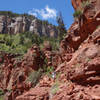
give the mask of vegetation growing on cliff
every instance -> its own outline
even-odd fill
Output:
[[[27,13],[21,14],[15,13],[11,11],[0,11],[0,15],[2,15],[12,17],[17,17],[22,16],[26,16],[30,18],[35,18],[31,15],[25,14]]]
[[[92,6],[91,2],[88,0],[87,1],[83,1],[78,9],[74,12],[73,16],[75,17],[73,18],[77,18],[81,17],[85,9]]]
[[[30,48],[33,44],[37,44],[38,45],[42,48],[43,48],[43,42],[45,41],[49,41],[52,46],[53,50],[55,50],[59,49],[59,44],[60,42],[63,38],[66,33],[67,33],[64,23],[61,13],[59,13],[58,17],[57,15],[57,20],[58,26],[53,25],[57,31],[58,36],[57,38],[45,36],[39,36],[32,32],[26,32],[17,34],[9,33],[8,35],[6,31],[2,33],[4,33],[3,35],[1,32],[0,37],[0,51],[3,51],[11,53],[18,53],[22,54],[26,53],[28,48]],[[3,15],[4,16],[13,18],[14,17],[24,16],[29,18],[30,19],[36,18],[34,16],[26,14],[20,14],[14,13],[10,11],[0,11],[0,15]],[[42,25],[46,26],[49,25],[53,26],[48,21],[44,20],[43,21],[39,19],[38,20],[41,24]]]
[[[58,29],[59,33],[58,31],[58,37],[59,41],[61,41],[66,33],[67,33],[67,31],[65,27],[65,26],[61,12],[60,12],[56,19],[58,24]]]
[[[43,42],[45,41],[49,41],[53,48],[53,50],[55,50],[59,48],[59,40],[56,38],[52,38],[44,36],[39,36],[30,32],[25,32],[27,33],[23,33],[14,35],[4,34],[0,34],[0,51],[3,51],[11,53],[19,53],[23,54],[26,53],[28,48],[29,48],[34,44],[36,44],[40,46],[41,47],[43,47]]]
[[[75,17],[73,18],[78,18],[82,15],[82,11],[80,10],[76,10],[73,15]]]
[[[81,4],[82,9],[84,9],[91,6],[91,2],[88,0],[87,1],[83,1]]]
[[[0,100],[3,100],[4,91],[0,88]]]

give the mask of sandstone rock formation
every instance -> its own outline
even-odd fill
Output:
[[[43,54],[40,50],[38,46],[34,45],[33,44],[32,48],[29,49],[27,53],[23,58],[23,60],[18,60],[15,58],[21,55],[18,55],[8,54],[1,52],[2,57],[3,55],[3,60],[0,71],[1,71],[0,82],[0,89],[1,87],[4,91],[6,95],[5,94],[5,99],[10,100],[14,100],[15,97],[26,91],[30,89],[32,84],[31,82],[27,82],[27,78],[28,78],[30,73],[33,72],[37,71],[38,69],[43,67],[44,62],[44,58]],[[8,91],[10,90],[11,91],[10,94]],[[9,93],[9,95],[7,94]]]
[[[52,51],[51,45],[49,43],[45,43],[44,46],[45,46],[43,50],[41,52],[40,50],[37,46],[33,46],[24,57],[24,59],[18,63],[16,67],[14,67],[16,60],[10,59],[13,58],[10,54],[9,56],[3,55],[4,59],[3,60],[1,56],[1,62],[4,62],[1,68],[2,72],[0,78],[3,81],[0,81],[0,86],[5,92],[5,100],[100,100],[100,26],[99,28],[100,22],[100,12],[99,14],[100,9],[98,5],[99,4],[99,0],[90,0],[90,2],[94,4],[92,9],[88,8],[86,12],[82,12],[85,18],[81,24],[81,28],[76,20],[71,26],[68,31],[68,33],[65,38],[61,41],[60,48],[60,50],[56,52]],[[48,74],[43,74],[39,80],[38,84],[34,87],[33,88],[31,83],[25,83],[25,79],[26,80],[28,76],[28,72],[31,72],[34,68],[34,70],[38,70],[39,67],[43,68],[43,65],[46,57],[47,61],[46,67],[50,66],[54,67],[54,71],[49,73],[51,76],[46,75]],[[78,9],[76,5],[80,6],[82,2],[87,0],[72,0],[72,3],[75,9]],[[10,95],[6,94],[8,93],[7,91],[11,86],[13,91],[12,91]],[[94,15],[92,16],[87,16],[90,15],[91,11],[95,11],[95,13],[91,13]],[[17,82],[12,82],[16,78]],[[39,56],[42,55],[42,58]]]

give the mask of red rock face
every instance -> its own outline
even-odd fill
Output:
[[[48,88],[44,87],[39,87],[37,88],[31,89],[28,93],[24,93],[26,94],[20,96],[15,99],[18,100],[37,100],[35,99],[44,100],[49,100],[48,91],[49,88],[47,87]]]
[[[78,48],[84,40],[86,40],[89,36],[90,35],[95,31],[100,24],[100,9],[98,5],[100,2],[99,0],[90,0],[90,2],[92,6],[92,9],[91,7],[89,8],[84,9],[84,11],[82,8],[83,12],[83,16],[81,17],[81,21],[78,21],[80,20],[74,22],[69,29],[67,34],[68,34],[61,43],[61,50],[68,52],[73,52],[78,49]],[[72,0],[72,4],[76,11],[80,5],[81,7],[83,1],[84,1],[86,0],[81,1],[83,0]],[[92,12],[94,11],[95,13]]]
[[[71,0],[72,2],[72,6],[73,4],[74,9],[77,9],[80,5],[83,0]]]
[[[40,50],[38,46],[35,45],[31,48],[30,48],[26,54],[23,59],[17,62],[18,61],[14,58],[19,55],[8,54],[2,53],[3,59],[4,59],[3,63],[4,62],[1,67],[0,85],[0,89],[1,87],[5,92],[5,94],[8,90],[12,90],[12,92],[8,95],[10,96],[4,96],[6,97],[5,100],[7,99],[10,100],[14,100],[16,96],[20,95],[20,93],[22,94],[23,92],[28,91],[31,87],[31,83],[27,83],[26,80],[30,72],[31,73],[33,71],[37,71],[38,69],[43,67],[44,62],[44,58],[43,54]]]
[[[3,55],[4,59],[3,58],[4,63],[2,68],[3,72],[0,77],[1,81],[0,82],[0,87],[4,89],[2,90],[8,91],[6,90],[12,88],[12,91],[10,95],[7,91],[5,96],[5,100],[100,100],[100,25],[100,7],[99,9],[100,0],[90,0],[93,5],[93,8],[90,8],[85,10],[81,19],[82,20],[81,25],[76,21],[72,24],[68,31],[68,33],[65,37],[61,42],[60,47],[60,51],[54,52],[53,52],[51,47],[49,43],[46,43],[44,48],[41,52],[38,46],[33,46],[27,53],[24,57],[24,59],[19,63],[17,63],[17,67],[14,67],[15,61],[12,56]],[[48,62],[47,62],[46,66],[50,66],[52,65],[55,69],[56,70],[52,73],[51,71],[51,76],[45,75],[43,75],[39,81],[39,83],[33,88],[31,83],[24,83],[28,76],[28,73],[32,71],[33,70],[37,70],[43,66],[44,62],[44,58],[46,58]],[[79,8],[76,8],[81,5],[81,3],[86,0],[72,0],[73,8],[74,6],[75,10]],[[39,56],[43,55],[43,57],[42,58]],[[95,13],[92,12],[94,11]]]
[[[72,59],[69,61],[65,60],[65,62],[61,64],[56,68],[55,72],[58,73],[60,72],[60,75],[58,80],[51,78],[46,77],[46,76],[42,78],[39,85],[20,96],[17,97],[16,100],[37,100],[37,98],[40,98],[40,100],[73,100],[71,99],[78,100],[90,100],[94,99],[95,100],[99,100],[100,98],[100,33],[100,28],[98,28],[85,39],[84,42],[82,42],[80,46],[72,55]],[[53,95],[51,91],[53,84],[57,84],[58,81],[58,87],[56,87],[57,91]],[[65,52],[62,52],[62,56],[63,54]],[[68,54],[70,54],[69,52]],[[66,56],[67,58],[67,55]]]

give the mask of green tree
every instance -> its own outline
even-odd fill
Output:
[[[60,41],[62,40],[64,35],[65,35],[67,31],[65,27],[65,26],[61,12],[60,11],[56,19],[58,24],[58,29],[59,33],[58,31],[58,37]]]

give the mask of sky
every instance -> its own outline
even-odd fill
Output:
[[[67,29],[68,29],[73,22],[73,16],[74,10],[71,4],[71,0],[0,0],[0,11],[11,11],[17,13],[27,13],[35,16],[39,18],[40,19],[44,20],[48,20],[51,23],[55,25],[57,24],[56,21],[56,17],[60,11],[62,13],[63,19]]]

